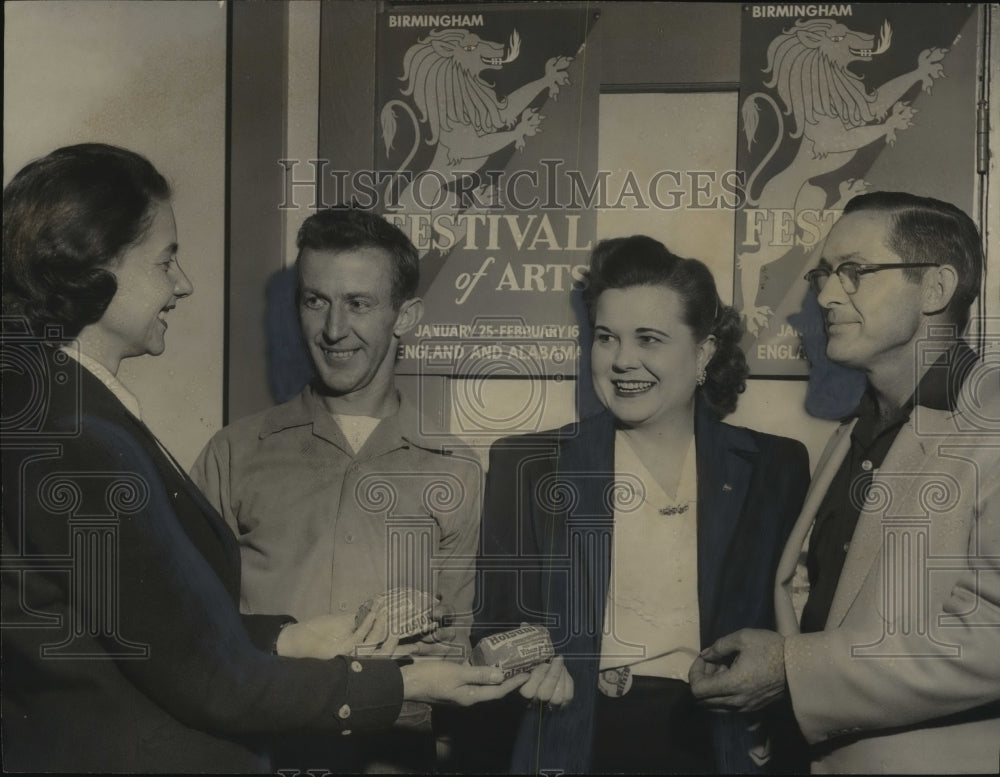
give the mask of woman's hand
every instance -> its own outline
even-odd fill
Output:
[[[521,673],[504,681],[502,671],[494,667],[481,667],[461,664],[434,658],[417,658],[413,664],[400,667],[403,679],[404,699],[432,703],[443,703],[467,706],[484,701],[499,699],[525,683],[529,676]]]
[[[574,696],[574,685],[572,677],[565,666],[563,657],[559,654],[549,662],[536,666],[528,675],[528,680],[520,688],[521,695],[527,699],[560,707],[566,705]]]

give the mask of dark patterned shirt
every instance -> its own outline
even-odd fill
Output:
[[[821,631],[825,625],[862,506],[875,473],[881,466],[899,431],[908,419],[915,405],[941,410],[953,410],[962,382],[976,361],[976,354],[962,341],[958,341],[940,356],[923,376],[913,396],[903,407],[886,417],[880,418],[878,404],[870,386],[851,418],[859,419],[852,432],[850,449],[832,481],[818,510],[809,545],[807,563],[810,585],[810,593],[802,615],[801,628],[802,633]]]

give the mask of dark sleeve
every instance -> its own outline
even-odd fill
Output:
[[[332,730],[377,728],[392,725],[402,701],[402,678],[394,661],[337,658],[331,661],[281,658],[262,651],[256,646],[276,636],[278,619],[259,619],[247,630],[228,589],[181,525],[154,461],[139,442],[120,427],[103,419],[86,419],[82,435],[65,443],[64,456],[49,472],[75,482],[82,506],[114,503],[117,514],[116,530],[118,633],[99,638],[146,647],[145,659],[117,661],[121,672],[150,699],[190,727],[230,733],[273,732],[303,728]],[[36,552],[59,552],[67,543],[67,524],[41,503],[41,485],[26,492],[25,541]],[[84,600],[83,607],[96,609],[100,603]],[[67,462],[87,462],[74,470]]]
[[[530,584],[532,575],[524,574],[526,558],[538,554],[531,525],[532,503],[530,496],[531,468],[524,466],[529,453],[516,437],[496,442],[490,449],[489,468],[485,485],[481,532],[481,545],[477,563],[477,585],[474,622],[471,641],[474,646],[483,636],[504,631],[532,618],[520,611],[519,603],[525,600],[524,586]]]
[[[473,647],[482,637],[515,627],[522,622],[538,619],[521,613],[519,603],[532,595],[523,588],[534,584],[531,575],[522,574],[527,557],[539,553],[532,529],[531,468],[526,464],[532,453],[525,448],[525,438],[499,440],[491,447],[485,487],[476,580],[476,593],[471,641]],[[439,709],[435,711],[435,722],[451,735],[452,746],[448,762],[443,765],[448,773],[499,774],[508,772],[516,734],[524,712],[524,698],[515,692],[499,700],[459,710]]]
[[[758,526],[759,538],[756,563],[762,564],[767,577],[760,579],[766,584],[762,593],[764,606],[760,611],[759,619],[748,621],[745,625],[758,628],[775,629],[774,602],[774,584],[778,565],[789,536],[800,513],[810,481],[808,451],[800,441],[784,437],[766,435],[761,448],[762,469],[757,486],[759,490],[757,504],[761,505],[764,519]]]
[[[810,481],[810,470],[808,450],[800,441],[788,438],[778,438],[781,442],[783,450],[777,460],[783,463],[779,470],[775,473],[781,486],[776,501],[778,512],[778,526],[779,545],[775,567],[795,523],[800,513]]]
[[[273,653],[281,630],[286,624],[295,623],[297,619],[287,615],[271,615],[241,614],[241,620],[251,642],[258,649],[268,653]]]
[[[778,487],[776,495],[778,547],[772,570],[772,591],[778,561],[799,514],[810,482],[810,475],[808,451],[800,441],[787,438],[777,438],[782,452],[775,459],[783,464],[775,473],[775,482]],[[763,729],[771,740],[771,759],[765,768],[768,774],[799,774],[808,773],[810,760],[808,747],[796,723],[788,694],[784,698],[773,704],[761,713]]]

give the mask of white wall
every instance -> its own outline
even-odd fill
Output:
[[[119,377],[139,396],[145,419],[184,466],[189,466],[212,433],[220,427],[222,415],[225,141],[226,11],[224,4],[209,2],[70,2],[58,1],[5,3],[4,58],[4,184],[27,162],[65,144],[93,141],[122,145],[145,155],[173,184],[180,245],[179,260],[195,286],[194,296],[181,302],[171,317],[167,351],[162,357],[131,359],[124,363]]]
[[[318,128],[320,25],[320,0],[298,0],[288,6],[288,36],[287,59],[288,85],[285,148],[285,158],[299,160],[298,175],[305,176],[310,167],[307,161],[318,157]],[[296,238],[299,227],[313,211],[300,202],[301,207],[283,211],[285,235],[283,260],[286,267],[292,265],[297,257]]]

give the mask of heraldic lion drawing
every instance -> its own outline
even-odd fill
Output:
[[[942,77],[945,49],[931,48],[920,53],[916,68],[869,92],[862,78],[848,69],[853,63],[867,62],[887,52],[892,42],[892,29],[885,21],[877,37],[853,30],[831,19],[800,20],[773,40],[768,47],[766,72],[770,77],[763,86],[776,91],[780,106],[770,94],[757,91],[746,98],[741,109],[748,146],[753,144],[759,122],[759,101],[769,106],[776,116],[778,131],[771,148],[752,173],[746,185],[747,205],[771,212],[777,209],[806,210],[842,209],[848,200],[868,187],[864,180],[842,179],[834,196],[812,180],[845,167],[862,148],[880,140],[893,145],[898,131],[909,128],[916,111],[900,98],[917,82],[929,93],[933,79]],[[743,304],[748,330],[755,335],[768,324],[771,308],[756,305],[763,268],[788,252],[787,244],[773,245],[762,243],[758,250],[737,255]],[[768,179],[755,197],[759,176],[786,139],[800,140],[797,152],[788,166]],[[790,117],[789,127],[785,128],[785,117]]]
[[[519,149],[524,147],[525,139],[538,133],[544,117],[528,105],[544,91],[554,99],[562,86],[569,84],[568,68],[573,58],[560,56],[548,60],[542,77],[520,87],[504,98],[498,98],[492,85],[482,78],[483,71],[500,69],[518,58],[521,42],[515,29],[507,45],[484,40],[465,29],[434,30],[408,49],[404,56],[402,81],[406,82],[400,94],[413,99],[420,119],[407,102],[399,99],[390,100],[382,109],[380,116],[386,155],[392,150],[397,128],[397,108],[409,116],[414,128],[414,143],[397,172],[405,171],[416,155],[421,139],[421,125],[426,125],[429,133],[423,142],[436,148],[432,161],[425,171],[400,193],[398,202],[405,213],[428,213],[434,203],[441,203],[441,189],[464,175],[472,175],[483,167],[490,156],[512,144]],[[438,213],[453,209],[436,207],[433,212]]]

